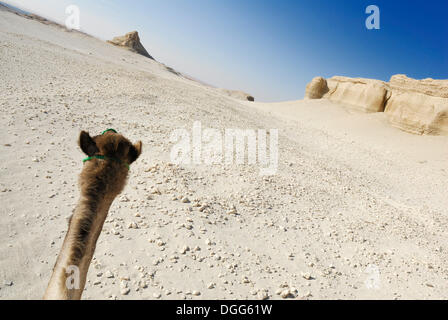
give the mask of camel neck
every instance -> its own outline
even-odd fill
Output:
[[[86,182],[81,173],[81,196],[74,212],[70,219],[69,227],[56,263],[47,289],[43,299],[80,299],[85,286],[88,269],[94,253],[97,242],[110,207],[114,199],[121,190],[106,190],[110,184],[117,186],[117,181],[106,181],[101,181],[101,175],[97,175],[95,179],[91,179]],[[120,179],[122,183],[126,179]],[[114,176],[116,180],[117,175]]]

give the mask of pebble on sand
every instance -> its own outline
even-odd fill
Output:
[[[130,291],[130,289],[128,288],[122,288],[120,292],[122,295],[128,295]]]

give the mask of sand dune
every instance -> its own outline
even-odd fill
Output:
[[[121,196],[114,203],[104,226],[89,273],[84,299],[281,299],[448,298],[448,188],[448,144],[447,137],[412,135],[388,125],[385,113],[361,113],[351,106],[326,100],[309,100],[274,103],[240,101],[224,95],[221,91],[172,73],[162,64],[80,33],[72,33],[0,10],[0,177],[0,299],[41,299],[67,228],[67,219],[78,199],[77,182],[84,157],[76,143],[81,129],[97,135],[107,128],[114,128],[133,141],[143,140],[144,152],[131,168],[129,182]],[[174,165],[170,164],[171,132],[180,128],[191,130],[194,121],[200,121],[204,128],[279,129],[279,165],[276,175],[260,177],[257,165]]]

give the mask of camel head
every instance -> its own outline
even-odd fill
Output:
[[[111,159],[120,162],[129,168],[129,165],[135,161],[140,156],[142,149],[142,142],[138,141],[137,143],[133,144],[126,138],[112,129],[109,129],[104,131],[101,135],[91,137],[88,132],[82,131],[79,137],[79,145],[82,150],[88,157],[84,161],[95,159]]]

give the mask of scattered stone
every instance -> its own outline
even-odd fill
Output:
[[[308,291],[302,296],[305,298],[311,297],[312,295],[310,291]]]
[[[122,296],[123,295],[128,295],[130,291],[130,289],[128,288],[122,288],[120,292]]]
[[[267,300],[269,297],[268,293],[265,289],[261,289],[263,290],[258,291],[257,295],[258,299],[263,300]]]
[[[209,283],[207,287],[208,289],[212,289],[215,288],[216,284],[212,282],[210,283]]]
[[[120,197],[120,202],[128,202],[131,200],[126,196],[124,195]]]
[[[182,203],[190,203],[190,199],[189,201],[188,197],[183,197],[181,200]]]
[[[161,195],[161,191],[157,188],[152,188],[154,189],[150,192],[153,194]]]
[[[133,222],[131,222],[128,226],[129,229],[139,229],[139,227],[137,223]]]
[[[186,254],[187,251],[191,251],[190,250],[189,246],[184,246],[180,251],[181,254]]]
[[[307,272],[305,273],[302,272],[301,275],[304,279],[308,280],[312,280],[313,278],[310,273]]]
[[[283,299],[290,298],[294,298],[295,296],[295,294],[290,291],[292,290],[288,289],[285,289],[287,290],[283,290],[280,295]]]
[[[105,273],[105,277],[108,278],[114,278],[114,274],[110,271],[108,269]]]
[[[250,283],[250,281],[247,276],[245,276],[243,277],[241,282],[244,284],[246,284]]]

